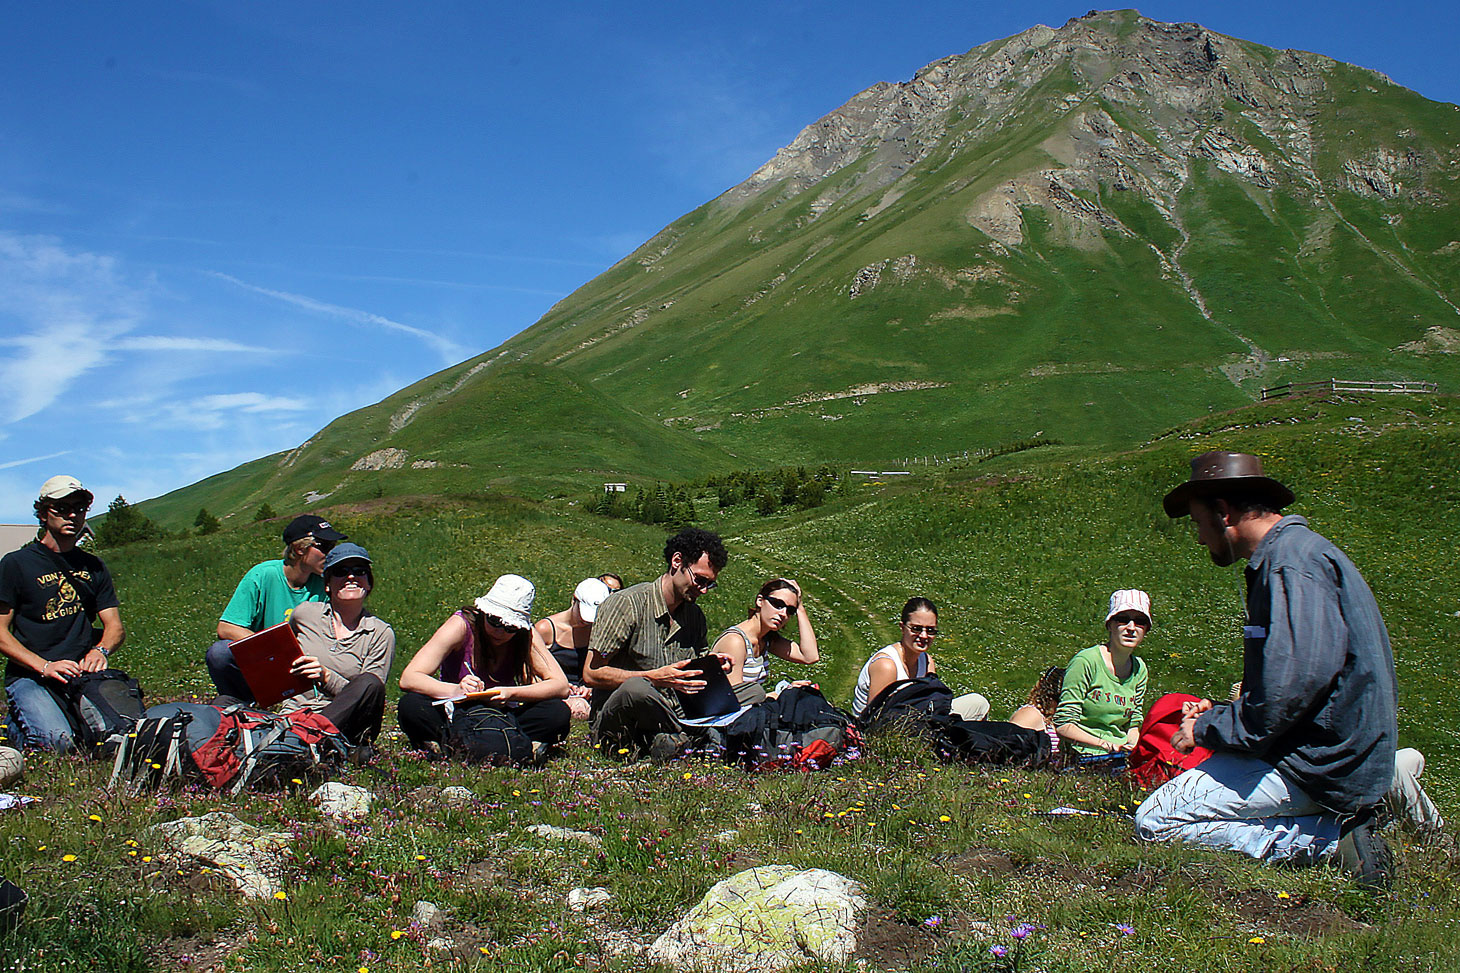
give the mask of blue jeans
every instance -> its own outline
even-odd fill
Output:
[[[219,695],[252,705],[255,700],[254,696],[234,658],[231,649],[231,641],[219,639],[205,652],[205,662]]]
[[[1180,841],[1242,853],[1265,862],[1297,865],[1318,864],[1336,851],[1340,830],[1340,817],[1322,810],[1309,796],[1279,773],[1273,766],[1255,758],[1219,752],[1194,769],[1185,772],[1153,791],[1136,811],[1137,833],[1142,839],[1156,841]]]
[[[39,749],[66,752],[74,748],[72,727],[66,715],[49,691],[38,680],[22,677],[11,682],[6,688],[12,730],[17,739],[14,744],[22,749]]]

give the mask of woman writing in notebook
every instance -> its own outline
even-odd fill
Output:
[[[400,724],[414,749],[432,751],[444,745],[457,706],[489,705],[502,708],[535,744],[553,745],[567,737],[571,718],[566,701],[570,685],[542,638],[533,631],[530,609],[536,593],[532,583],[517,575],[505,575],[497,579],[488,594],[454,613],[416,653],[399,678],[403,694],[397,710]]]

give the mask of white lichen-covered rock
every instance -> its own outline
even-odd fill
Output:
[[[444,787],[439,793],[440,804],[450,808],[461,808],[469,806],[473,801],[475,796],[469,788],[458,785]]]
[[[427,900],[420,900],[415,903],[412,910],[412,921],[424,928],[431,928],[439,923],[442,917],[441,909],[434,903]]]
[[[581,912],[607,904],[613,898],[609,889],[601,887],[588,888],[580,887],[569,891],[566,901],[568,906],[572,911]]]
[[[362,820],[368,816],[376,796],[364,788],[332,781],[322,785],[310,795],[310,800],[318,805],[322,814],[335,822],[349,822]]]
[[[694,908],[655,941],[647,954],[651,960],[687,969],[734,973],[758,973],[776,971],[813,960],[834,963],[845,962],[855,949],[857,917],[866,904],[858,884],[838,874],[820,869],[803,870],[793,866],[765,866],[747,870],[716,884]]]
[[[188,817],[157,825],[149,830],[166,850],[159,857],[172,863],[201,862],[225,875],[242,895],[249,898],[269,898],[282,887],[284,865],[293,836],[289,833],[267,832],[247,824],[227,812],[213,812],[199,817]]]
[[[575,842],[597,850],[602,849],[602,839],[598,836],[588,832],[572,830],[545,824],[537,824],[527,827],[526,831],[548,840],[559,841]]]

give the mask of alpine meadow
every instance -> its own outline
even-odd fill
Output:
[[[1243,673],[1242,568],[1216,569],[1187,521],[1168,518],[1160,502],[1203,450],[1251,452],[1298,497],[1291,509],[1340,546],[1368,579],[1390,632],[1398,675],[1400,744],[1426,754],[1424,785],[1448,820],[1460,816],[1460,749],[1452,710],[1460,675],[1460,106],[1430,101],[1371,70],[1122,11],[1091,13],[1055,29],[1042,26],[930,63],[907,82],[875,84],[813,124],[741,183],[674,222],[507,342],[334,421],[303,443],[132,507],[155,523],[152,538],[100,546],[122,601],[129,637],[118,659],[155,702],[212,698],[203,656],[234,585],[249,565],[278,555],[283,524],[306,509],[326,517],[374,558],[370,610],[393,625],[398,645],[378,759],[338,775],[376,795],[369,814],[343,823],[322,816],[305,784],[241,797],[193,787],[156,793],[107,786],[111,766],[77,757],[30,756],[18,791],[39,800],[0,815],[0,871],[32,892],[24,924],[0,940],[0,970],[660,970],[648,947],[717,883],[756,865],[825,869],[859,882],[866,900],[850,959],[822,961],[808,945],[797,969],[910,971],[1451,971],[1460,952],[1460,858],[1452,837],[1387,830],[1397,865],[1392,890],[1370,895],[1332,867],[1289,870],[1183,845],[1137,843],[1131,817],[1144,792],[1123,778],[941,762],[913,741],[874,736],[823,771],[753,773],[703,758],[625,766],[595,752],[577,723],[566,753],[537,770],[424,761],[395,727],[395,677],[440,624],[508,572],[535,582],[534,618],[567,608],[579,580],[611,570],[630,584],[658,576],[665,536],[689,522],[723,535],[730,563],[701,601],[713,633],[741,621],[765,578],[796,578],[822,647],[809,670],[773,661],[771,679],[811,678],[844,709],[867,655],[898,638],[898,610],[914,594],[938,603],[937,674],[957,692],[983,692],[997,721],[1023,703],[1038,674],[1102,638],[1106,599],[1115,588],[1148,590],[1155,624],[1139,653],[1150,669],[1147,703],[1170,691],[1223,699]],[[239,896],[225,868],[165,847],[157,822],[226,811],[274,842],[268,896]]]

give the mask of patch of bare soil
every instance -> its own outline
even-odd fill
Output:
[[[180,937],[161,941],[150,953],[157,968],[165,970],[193,970],[199,973],[210,973],[224,970],[227,959],[235,945],[230,942],[193,937]]]
[[[1020,863],[1005,851],[988,848],[970,848],[962,854],[949,859],[943,863],[943,868],[950,873],[971,880],[986,878],[1002,879],[1020,870]]]
[[[943,949],[946,939],[923,925],[901,921],[885,910],[868,909],[864,914],[857,932],[858,947],[855,953],[858,959],[866,961],[870,968],[882,970],[905,969],[928,961]]]
[[[1334,905],[1300,896],[1284,899],[1263,890],[1227,890],[1216,895],[1216,902],[1257,927],[1275,928],[1285,934],[1308,937],[1355,931],[1365,928],[1363,924],[1346,915]]]

